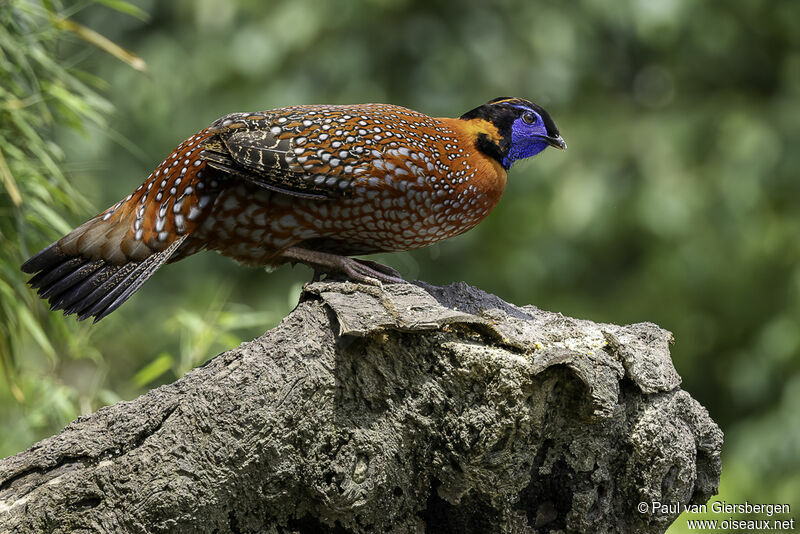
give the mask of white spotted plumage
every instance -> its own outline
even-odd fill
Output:
[[[549,142],[563,148],[563,141],[545,111],[521,99],[499,99],[465,114],[461,119],[435,118],[398,106],[377,103],[351,106],[298,106],[253,113],[233,113],[214,122],[211,126],[183,141],[131,194],[26,263],[26,268],[44,272],[66,256],[118,265],[141,264],[149,269],[130,286],[108,285],[107,300],[88,302],[85,290],[71,292],[67,309],[79,314],[104,316],[126,299],[164,262],[177,260],[206,248],[249,264],[273,266],[292,260],[343,271],[361,281],[373,279],[400,280],[355,262],[345,263],[343,256],[414,249],[463,233],[478,224],[496,205],[506,184],[505,136],[491,118],[494,103],[512,114],[521,106],[544,114]],[[97,272],[112,273],[116,269],[107,265]],[[476,112],[486,107],[488,120]]]

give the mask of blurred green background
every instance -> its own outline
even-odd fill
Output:
[[[19,262],[66,231],[132,191],[179,142],[223,114],[308,103],[392,102],[438,116],[456,116],[496,96],[522,96],[549,110],[570,147],[565,153],[550,150],[511,169],[507,193],[497,209],[476,230],[427,249],[380,257],[407,276],[439,284],[463,280],[508,300],[598,321],[621,323],[653,321],[676,334],[672,353],[685,388],[706,407],[725,432],[721,497],[729,502],[789,503],[800,512],[800,150],[800,68],[800,2],[706,0],[466,1],[356,0],[336,3],[309,0],[132,2],[111,1],[70,3],[0,0],[0,178],[0,286],[4,380],[0,381],[0,456],[10,455],[53,433],[76,416],[169,382],[217,353],[263,333],[291,310],[310,269],[285,267],[270,275],[210,254],[196,256],[159,272],[128,304],[94,327],[51,313],[25,288]],[[87,31],[87,27],[140,57],[146,65]],[[679,520],[670,532],[683,532],[686,521]]]

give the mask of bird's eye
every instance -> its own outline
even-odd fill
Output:
[[[525,123],[530,124],[534,124],[536,121],[536,117],[533,113],[529,112],[527,112],[523,114],[522,118]]]

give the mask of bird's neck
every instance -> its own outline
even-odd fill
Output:
[[[459,139],[458,145],[467,147],[474,146],[475,150],[470,151],[465,162],[476,171],[474,180],[459,185],[465,188],[471,186],[475,187],[483,199],[493,208],[499,200],[506,186],[507,176],[506,170],[502,164],[502,160],[506,154],[500,148],[504,142],[503,138],[493,124],[483,119],[441,119],[456,135]]]
[[[506,166],[510,145],[510,139],[503,135],[493,123],[481,118],[472,118],[470,119],[451,119],[455,128],[468,144],[467,146],[473,146],[483,155],[495,161],[506,170],[510,167],[510,163]]]

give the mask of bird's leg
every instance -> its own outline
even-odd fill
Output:
[[[375,261],[360,259],[352,259],[356,262],[375,271],[385,274],[391,277],[399,279],[404,281],[401,274],[396,270],[388,266]]]
[[[366,260],[359,260],[343,256],[296,247],[290,247],[282,252],[281,256],[287,260],[300,262],[310,266],[315,270],[315,280],[319,271],[336,272],[341,273],[355,281],[371,285],[380,285],[380,283],[407,283],[397,271],[381,264]]]

